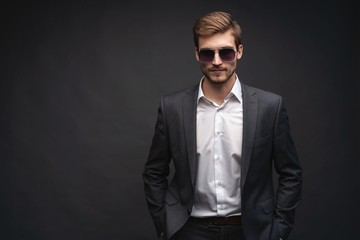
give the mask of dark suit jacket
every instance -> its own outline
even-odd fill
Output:
[[[272,240],[287,239],[294,224],[295,209],[299,203],[301,194],[302,172],[290,131],[287,114],[280,96],[242,84],[243,104],[243,144],[241,160],[241,200],[242,218],[244,235],[247,240]],[[198,89],[198,85],[191,88],[161,97],[157,121],[148,159],[145,165],[143,176],[148,207],[158,234],[167,240],[184,225],[191,213],[197,170],[196,145],[196,112]],[[273,189],[273,166],[279,175],[276,195]],[[167,179],[170,170],[169,165],[172,160],[175,172],[169,184]]]

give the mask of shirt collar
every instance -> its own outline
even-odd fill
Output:
[[[232,88],[230,92],[225,98],[225,100],[229,99],[232,97],[230,96],[235,96],[238,100],[240,103],[242,100],[242,91],[240,82],[237,75],[234,76],[236,76],[235,83]],[[200,81],[198,94],[197,101],[198,103],[201,98],[206,98],[202,90],[202,84],[204,80],[204,77],[202,77]]]

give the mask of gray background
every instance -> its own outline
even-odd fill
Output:
[[[295,228],[290,239],[358,239],[359,213],[359,97],[358,58],[359,26],[355,17],[356,9],[350,1],[267,1],[202,0],[198,1],[130,1],[125,3],[84,1],[75,3],[8,3],[1,6],[1,36],[0,129],[0,239],[107,239],[146,240],[155,239],[155,231],[146,207],[141,175],[153,132],[160,95],[193,85],[201,79],[201,73],[194,56],[192,33],[192,26],[197,17],[213,10],[227,10],[237,18],[243,30],[244,54],[238,68],[238,74],[242,82],[283,95],[288,110],[293,134],[304,170],[303,200],[298,209]]]

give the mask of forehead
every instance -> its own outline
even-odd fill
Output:
[[[231,31],[226,31],[228,32],[221,33],[217,33],[211,36],[207,37],[199,37],[199,49],[204,48],[209,48],[216,49],[225,47],[229,47],[236,48],[235,43],[235,39]]]

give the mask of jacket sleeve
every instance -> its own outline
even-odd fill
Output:
[[[158,111],[158,115],[155,127],[155,131],[153,137],[147,161],[146,160],[145,169],[143,173],[143,177],[146,199],[149,211],[152,218],[153,219],[158,236],[162,236],[164,231],[162,218],[163,210],[163,203],[168,185],[169,165],[171,158],[169,145],[164,102],[162,97]]]
[[[300,204],[302,180],[302,171],[293,140],[291,136],[288,116],[285,108],[283,104],[282,98],[280,98],[278,108],[274,132],[273,153],[274,166],[276,171],[278,174],[278,184],[276,198],[275,215],[275,219],[279,227],[280,233],[282,239],[287,239],[294,224],[295,216],[295,208]]]

